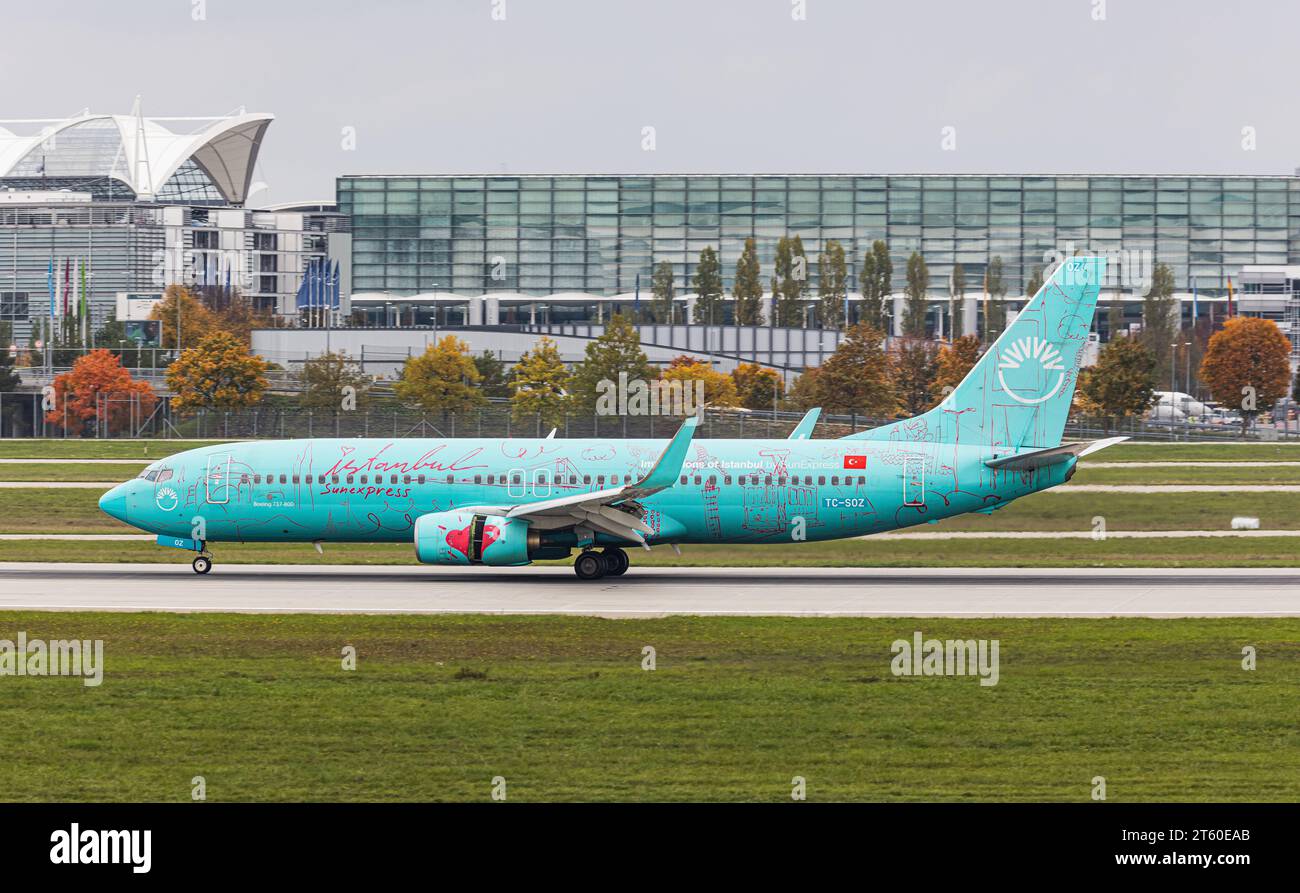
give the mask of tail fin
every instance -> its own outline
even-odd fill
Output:
[[[846,439],[918,441],[980,445],[995,449],[1045,448],[1060,445],[1107,262],[1102,257],[1073,257],[1065,260],[953,391],[937,407],[921,415],[853,435]]]

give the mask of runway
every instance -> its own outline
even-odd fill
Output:
[[[637,568],[635,564],[625,577],[581,583],[567,567],[483,568],[221,565],[202,578],[182,564],[78,564],[0,563],[0,610],[327,613],[420,613],[552,614],[627,617],[678,615],[1044,617],[1243,617],[1300,616],[1300,569],[1051,569]]]

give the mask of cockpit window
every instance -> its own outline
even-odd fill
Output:
[[[173,477],[173,470],[169,468],[164,468],[159,471],[156,481],[160,483],[169,480]]]

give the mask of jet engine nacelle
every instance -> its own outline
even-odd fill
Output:
[[[463,511],[448,511],[422,515],[415,520],[414,541],[417,558],[423,563],[446,565],[462,565],[481,564],[493,566],[529,565],[529,525],[524,521]]]

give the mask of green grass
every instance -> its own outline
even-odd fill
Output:
[[[789,802],[792,777],[803,776],[813,801],[1089,801],[1091,778],[1103,775],[1110,801],[1294,801],[1300,797],[1300,731],[1295,722],[1295,692],[1300,684],[1300,620],[1030,620],[695,618],[628,620],[551,617],[224,615],[2,613],[0,637],[103,639],[106,670],[98,689],[71,678],[6,678],[1,686],[0,790],[8,801],[189,801],[191,778],[202,775],[212,801],[488,801],[492,777],[504,776],[511,802],[581,800]],[[984,688],[972,677],[894,677],[890,644],[919,630],[928,638],[999,639],[1000,682]],[[1242,646],[1258,648],[1258,670],[1240,668]],[[340,669],[345,645],[357,648],[357,670]],[[657,669],[642,670],[642,648],[656,648]]]
[[[667,547],[631,552],[634,574],[637,567],[1211,567],[1300,567],[1300,539],[1279,537],[1223,538],[1185,538],[1162,539],[1065,539],[900,541],[883,538],[762,546],[683,545],[680,559]],[[309,544],[218,544],[212,544],[216,565],[233,564],[417,565],[410,544],[324,544],[324,554],[319,556]],[[193,554],[144,542],[0,541],[0,561],[169,563],[188,564]],[[569,566],[571,559],[537,564]]]
[[[1277,484],[1300,485],[1300,467],[1282,466],[1236,467],[1217,468],[1209,467],[1163,467],[1159,468],[1141,467],[1090,468],[1085,465],[1076,472],[1071,484],[1139,484],[1156,485],[1185,484],[1190,485]],[[4,471],[0,465],[0,475]]]
[[[207,440],[104,440],[69,438],[65,439],[51,438],[43,439],[7,438],[0,441],[0,458],[107,458],[136,459],[150,461],[183,451],[222,442]]]
[[[64,463],[18,464],[0,464],[0,481],[25,482],[113,482],[122,481],[136,476],[148,465],[144,460],[131,463],[109,463],[79,464],[74,462]]]
[[[1272,443],[1180,443],[1162,444],[1122,443],[1094,454],[1090,458],[1096,461],[1265,461],[1275,460],[1300,461],[1300,440]]]

